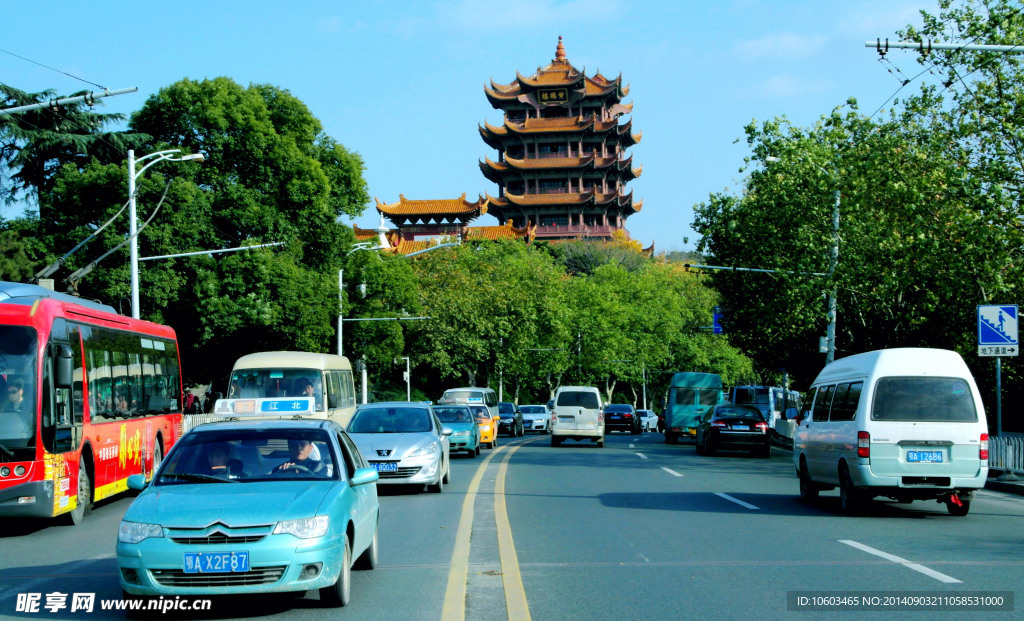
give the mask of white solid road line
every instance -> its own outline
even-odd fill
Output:
[[[839,540],[839,542],[902,565],[915,571],[922,573],[945,583],[961,583],[961,581],[921,565],[884,552],[852,540]]]
[[[759,507],[745,502],[735,498],[727,494],[721,493],[716,492],[715,495],[740,505],[746,508],[753,510],[759,510]]]
[[[661,467],[661,469],[676,477],[683,477],[684,475],[666,467]]]
[[[638,455],[641,459],[645,460],[649,458],[648,457],[642,453],[637,452],[636,455]]]

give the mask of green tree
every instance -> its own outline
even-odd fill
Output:
[[[337,271],[354,239],[350,228],[340,223],[339,216],[356,213],[368,200],[360,158],[323,133],[321,125],[304,104],[286,91],[269,85],[240,86],[226,77],[200,81],[182,80],[151,96],[131,118],[131,129],[153,137],[139,148],[138,156],[169,148],[205,155],[205,163],[160,163],[138,178],[137,200],[140,221],[153,220],[138,236],[139,254],[143,257],[222,249],[281,241],[285,245],[272,249],[149,261],[140,264],[141,317],[170,324],[178,331],[187,381],[223,381],[235,357],[262,349],[332,350],[338,307]],[[126,166],[93,161],[80,168],[63,166],[54,177],[53,201],[59,208],[43,222],[51,249],[68,249],[123,208],[127,193]],[[83,295],[112,301],[116,305],[128,295],[127,245],[81,281],[78,288]],[[67,267],[72,270],[123,242],[127,227],[122,215]]]

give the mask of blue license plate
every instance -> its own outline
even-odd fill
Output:
[[[932,463],[939,463],[943,462],[943,453],[940,451],[908,451],[906,455],[907,458],[907,462]]]
[[[378,472],[397,472],[398,466],[398,462],[391,462],[389,463],[374,463],[373,465]]]
[[[195,553],[184,553],[184,573],[230,573],[245,572],[249,571],[249,554],[246,550],[241,552]]]

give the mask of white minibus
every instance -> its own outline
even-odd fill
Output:
[[[337,355],[291,351],[256,352],[240,357],[235,363],[231,372],[227,396],[216,403],[214,414],[226,416],[269,416],[298,415],[316,418],[328,418],[345,427],[355,411],[356,401],[352,368],[348,358]]]
[[[887,497],[903,503],[926,498],[945,504],[950,515],[967,515],[974,491],[984,487],[988,474],[988,432],[984,407],[974,379],[959,353],[942,349],[904,348],[873,351],[835,360],[821,371],[809,390],[795,430],[793,458],[802,498],[813,499],[820,490],[840,488],[840,507],[846,512],[855,512],[863,502],[878,497]]]

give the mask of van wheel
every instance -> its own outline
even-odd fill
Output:
[[[605,442],[603,437],[596,441],[597,445],[598,448],[602,448],[605,446]]]
[[[958,506],[950,500],[946,500],[946,504],[947,510],[950,515],[959,517],[966,516],[970,509],[971,501],[961,499],[961,504]]]
[[[674,444],[675,440],[674,435],[667,431],[665,431],[664,435],[666,444]]]
[[[840,508],[843,513],[853,515],[859,512],[862,504],[855,491],[852,480],[845,462],[840,467],[839,475],[840,501]]]
[[[801,458],[799,477],[799,488],[800,498],[805,501],[812,501],[818,497],[819,489],[811,480],[808,473],[805,461]]]

